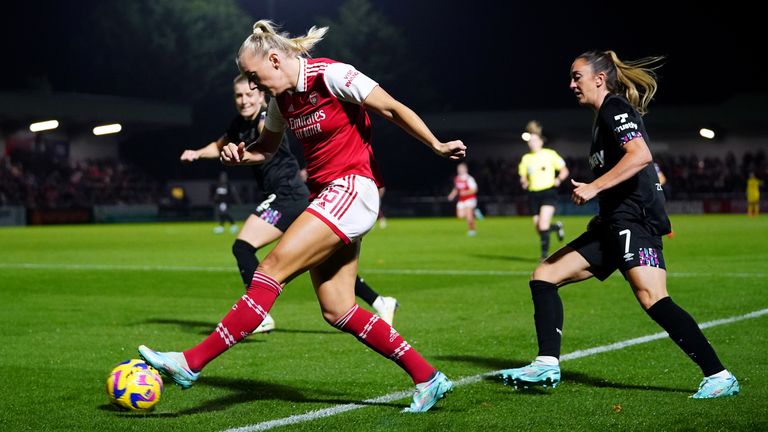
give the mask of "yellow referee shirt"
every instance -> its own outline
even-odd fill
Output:
[[[747,194],[746,192],[748,202],[758,202],[760,199],[760,188],[762,181],[755,177],[751,177],[747,179]]]
[[[555,150],[545,148],[536,153],[528,153],[523,156],[518,168],[518,172],[521,177],[525,176],[528,180],[528,191],[534,192],[548,189],[554,187],[556,172],[564,168],[566,163]]]

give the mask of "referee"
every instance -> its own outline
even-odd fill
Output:
[[[557,201],[557,187],[570,175],[565,162],[556,151],[543,147],[544,143],[541,124],[534,120],[528,123],[526,127],[530,152],[523,156],[518,168],[521,186],[528,191],[528,195],[530,212],[533,216],[533,224],[540,238],[541,248],[541,260],[546,259],[549,251],[550,233],[555,232],[559,241],[563,241],[565,233],[563,223],[559,221],[551,225]]]

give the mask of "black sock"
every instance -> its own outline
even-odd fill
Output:
[[[548,255],[549,246],[550,240],[550,232],[551,231],[547,230],[545,231],[541,231],[539,232],[541,241],[541,249],[542,253],[541,254],[542,258],[546,258]]]
[[[670,297],[665,297],[654,304],[645,312],[668,333],[670,337],[701,369],[705,376],[710,376],[725,369],[714,350],[705,337],[695,321],[687,312],[674,303]]]
[[[256,254],[257,249],[249,243],[243,240],[236,239],[232,247],[232,252],[236,259],[238,268],[245,287],[248,288],[252,280],[255,271],[259,263]]]
[[[362,278],[358,276],[355,283],[355,295],[363,300],[367,303],[372,306],[374,302],[379,295],[378,293],[374,291],[371,287],[366,284]]]
[[[560,354],[563,320],[563,305],[558,293],[558,288],[552,283],[539,280],[533,280],[529,282],[534,306],[534,318],[539,349],[538,356],[550,356],[559,358]]]

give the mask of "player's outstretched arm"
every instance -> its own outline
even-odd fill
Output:
[[[191,149],[187,149],[181,154],[180,159],[181,162],[193,162],[199,159],[214,159],[219,157],[220,150],[226,143],[226,137],[222,135],[218,140],[214,141],[203,147],[195,150]]]
[[[459,140],[444,142],[438,140],[419,116],[409,108],[395,99],[379,86],[373,89],[364,102],[365,107],[370,109],[386,119],[396,124],[408,133],[431,148],[436,153],[441,156],[455,160],[463,159],[466,155],[466,146]]]

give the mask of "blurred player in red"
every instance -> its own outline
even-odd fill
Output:
[[[354,287],[362,238],[375,224],[379,207],[379,175],[371,145],[372,131],[369,110],[391,121],[441,156],[456,160],[464,157],[466,148],[461,141],[440,142],[417,114],[391,96],[374,81],[350,65],[324,58],[309,59],[304,57],[329,29],[312,27],[306,35],[291,38],[285,33],[278,33],[270,21],[262,20],[254,23],[253,32],[243,43],[238,54],[238,65],[253,87],[271,94],[263,131],[254,143],[230,143],[222,148],[221,159],[226,165],[259,164],[269,160],[280,144],[285,129],[290,128],[303,147],[312,202],[288,229],[274,248],[258,266],[248,290],[219,323],[215,331],[199,344],[183,352],[157,352],[142,345],[138,351],[146,361],[186,388],[191,386],[208,363],[239,342],[260,324],[288,282],[308,269],[325,320],[338,329],[351,334],[371,349],[394,362],[408,373],[416,386],[408,412],[426,412],[453,387],[453,382],[431,365],[387,323],[355,303]]]
[[[454,200],[458,195],[458,200],[456,204],[456,214],[457,218],[466,219],[468,228],[467,235],[472,237],[476,235],[475,210],[477,206],[477,184],[474,178],[468,172],[468,168],[465,162],[457,164],[457,174],[454,178],[454,187],[448,195],[448,200]]]

